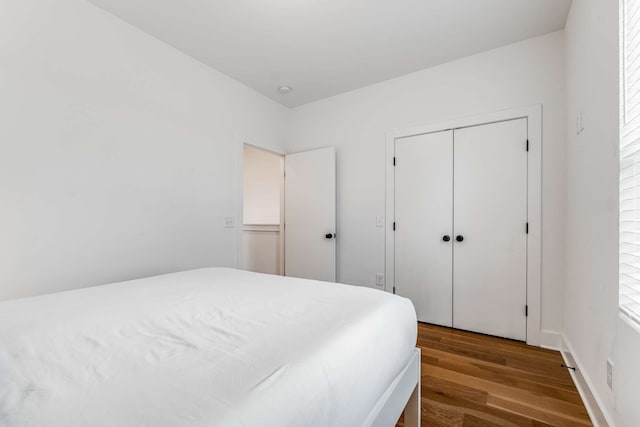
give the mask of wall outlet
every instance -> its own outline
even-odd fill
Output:
[[[225,217],[225,228],[234,228],[235,226],[235,218],[233,217],[228,217]]]
[[[376,218],[376,227],[384,227],[384,216],[382,215],[377,215]]]
[[[607,384],[609,388],[613,390],[613,363],[610,361],[612,360],[608,360],[607,359],[606,364]]]
[[[383,286],[384,284],[384,275],[382,274],[376,274],[376,282],[375,282],[377,286]]]

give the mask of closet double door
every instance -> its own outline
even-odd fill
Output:
[[[526,336],[527,215],[527,118],[400,138],[395,141],[395,293],[411,298],[419,321],[525,341]]]

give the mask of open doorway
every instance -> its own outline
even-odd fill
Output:
[[[243,264],[245,270],[269,274],[284,275],[284,214],[283,210],[284,200],[284,156],[246,144],[243,148]]]

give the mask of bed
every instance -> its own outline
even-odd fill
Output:
[[[393,426],[405,406],[405,426],[419,426],[420,407],[419,350],[415,349],[417,329],[414,308],[409,300],[372,289],[219,268],[207,268],[53,294],[0,302],[0,426],[232,426]]]

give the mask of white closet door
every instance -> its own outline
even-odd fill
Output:
[[[336,158],[335,147],[321,149],[285,155],[285,275],[290,276],[332,282],[336,281]]]
[[[397,294],[410,298],[414,304],[419,321],[448,326],[452,326],[452,218],[453,131],[446,131],[398,139],[395,143],[396,166],[395,171],[395,290]]]
[[[454,130],[454,228],[453,327],[461,329],[520,340],[526,340],[526,260],[527,238],[526,232],[527,210],[527,119],[520,119]]]

